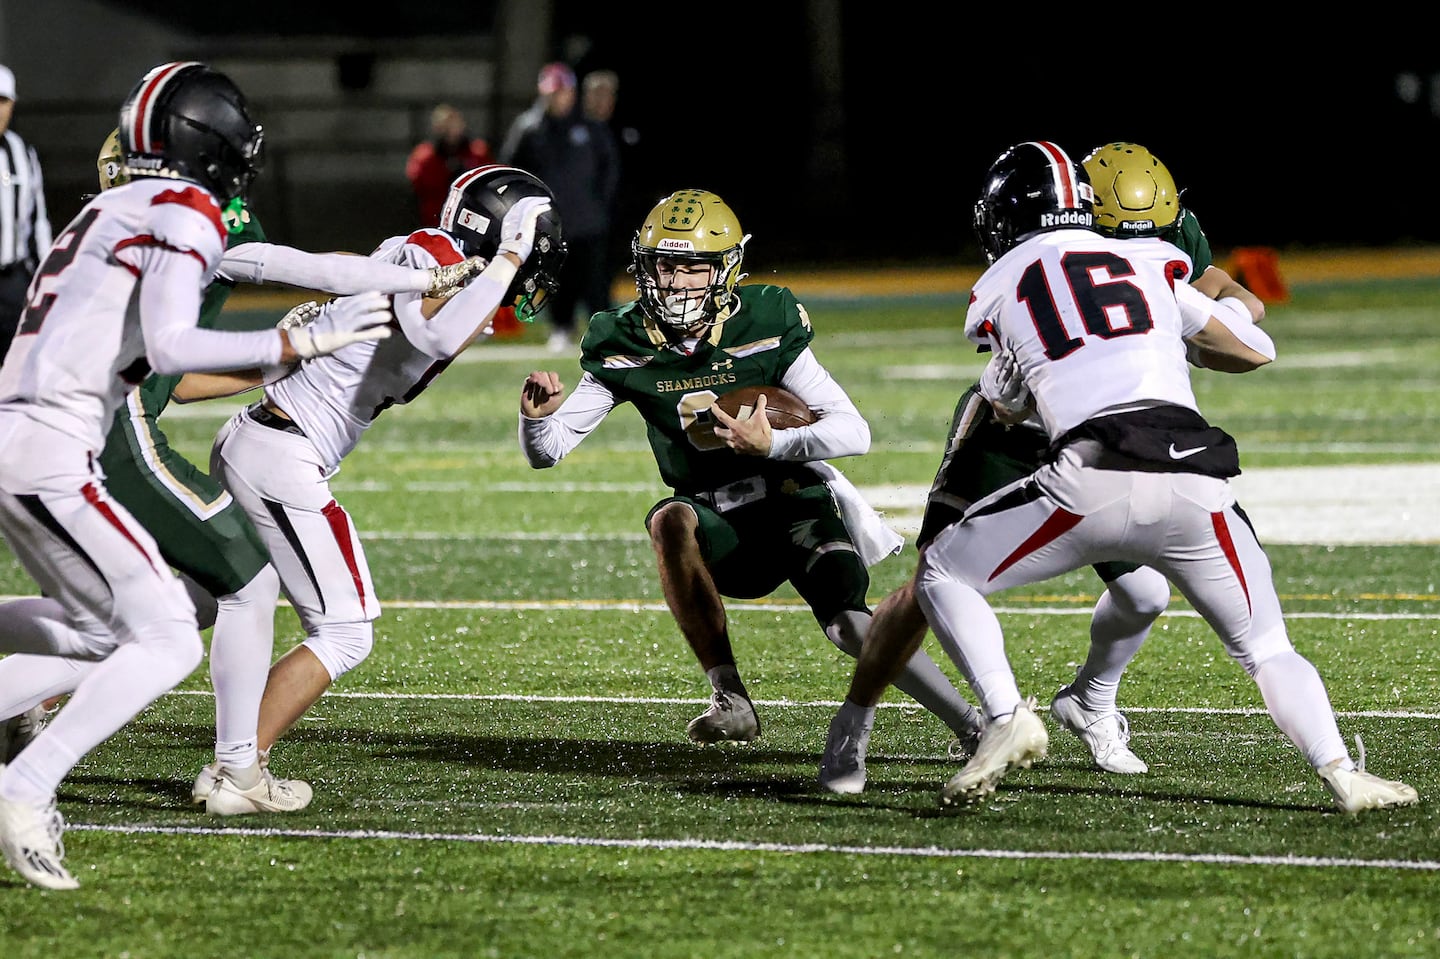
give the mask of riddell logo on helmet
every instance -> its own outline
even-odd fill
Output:
[[[695,252],[695,248],[693,242],[688,239],[674,239],[667,238],[659,240],[656,249],[662,251]]]
[[[1118,232],[1125,233],[1142,233],[1153,232],[1156,228],[1155,220],[1147,219],[1135,220],[1121,222],[1117,228]]]
[[[1093,215],[1089,212],[1072,209],[1068,209],[1057,212],[1050,212],[1042,213],[1040,217],[1040,227],[1053,227],[1070,225],[1088,227],[1093,226]]]

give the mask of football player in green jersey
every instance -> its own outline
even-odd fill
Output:
[[[1090,649],[1073,682],[1059,691],[1050,704],[1053,718],[1084,741],[1099,768],[1121,774],[1141,774],[1149,766],[1129,748],[1129,725],[1117,706],[1119,680],[1171,598],[1169,583],[1156,571],[1126,563],[1101,563],[1093,568],[1106,585],[1092,615]],[[1094,209],[1097,232],[1118,237],[1162,237],[1188,255],[1193,266],[1187,276],[1197,289],[1214,299],[1233,296],[1241,300],[1258,324],[1264,317],[1264,303],[1213,262],[1210,245],[1194,214],[1183,207],[1170,171],[1147,148],[1131,142],[1115,142],[1096,147],[1082,161],[1095,192]],[[1009,388],[1023,408],[1024,383],[1009,378],[999,361],[991,361],[981,379],[963,394],[954,413],[944,456],[928,497],[917,546],[921,550],[942,530],[959,520],[970,503],[1037,469],[1048,445],[1044,430],[1021,414],[1015,424],[998,422],[990,402]],[[865,749],[874,709],[896,668],[922,641],[928,628],[911,583],[905,583],[876,607],[869,643],[857,661],[847,698],[831,724],[819,777],[823,787],[839,793],[861,793],[865,783]],[[1204,367],[1206,358],[1191,346],[1191,363]]]
[[[101,458],[108,491],[144,525],[188,587],[202,628],[214,627],[210,650],[212,675],[226,656],[239,656],[249,644],[273,644],[273,603],[254,599],[274,590],[264,582],[275,577],[266,551],[248,518],[216,481],[173,449],[156,420],[172,400],[182,403],[245,391],[262,383],[263,371],[243,371],[233,374],[149,375],[129,396],[112,423]],[[472,262],[463,270],[409,270],[348,255],[310,253],[270,244],[258,220],[243,202],[222,212],[229,239],[220,274],[204,293],[199,323],[202,328],[246,330],[246,314],[221,312],[236,281],[293,283],[340,293],[357,293],[375,286],[390,292],[453,289],[475,270]],[[0,762],[7,762],[37,734],[48,706],[73,689],[92,664],[62,657],[18,654],[0,658],[0,717]],[[237,770],[250,793],[230,803],[256,813],[302,809],[312,797],[308,783],[274,777],[253,739],[226,735],[232,721],[220,704],[236,697],[217,697],[217,761]],[[108,136],[96,160],[101,191],[127,181],[118,129]],[[196,784],[193,801],[205,804],[214,779],[212,765]],[[241,699],[258,705],[261,689]]]
[[[674,493],[656,504],[645,517],[667,605],[712,685],[711,705],[686,728],[696,742],[751,741],[760,735],[760,724],[734,659],[722,597],[765,597],[787,580],[794,585],[831,641],[853,657],[861,651],[870,620],[868,567],[904,543],[825,460],[868,451],[870,426],[811,350],[813,332],[807,313],[789,289],[773,285],[740,285],[746,241],[735,214],[719,196],[703,190],[680,190],[665,198],[649,213],[631,244],[638,299],[592,318],[581,347],[582,380],[568,397],[556,372],[534,371],[522,385],[519,442],[532,468],[555,466],[621,402],[633,403],[643,419],[662,480]],[[964,742],[976,740],[979,716],[926,654],[914,651],[899,668],[896,685],[938,716]],[[747,386],[780,386],[799,396],[819,417],[812,425],[772,431],[760,401],[749,419],[734,419],[715,405],[721,393]]]

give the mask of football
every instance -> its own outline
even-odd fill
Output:
[[[772,429],[786,429],[813,424],[816,420],[814,413],[797,395],[777,386],[767,386],[763,387],[747,386],[723,394],[716,400],[716,405],[730,415],[738,419],[747,419],[755,408],[758,396],[763,393],[766,398],[767,418]]]

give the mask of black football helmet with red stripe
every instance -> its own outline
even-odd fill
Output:
[[[120,109],[119,140],[125,159],[122,172],[132,177],[164,177],[195,182],[214,193],[222,205],[243,197],[263,166],[263,130],[250,115],[245,97],[230,78],[197,61],[174,61],[150,69],[129,94]]]
[[[1007,251],[1033,234],[1061,228],[1094,229],[1094,192],[1084,168],[1073,161],[1061,147],[1051,141],[1027,141],[1008,148],[992,163],[974,210],[974,230],[988,262],[993,263]]]
[[[551,199],[551,209],[538,218],[532,253],[519,270],[503,302],[507,305],[514,302],[517,318],[528,323],[533,320],[559,288],[559,272],[568,251],[563,239],[561,218],[551,190],[540,178],[520,168],[503,165],[486,165],[464,172],[454,180],[440,215],[439,227],[457,240],[467,256],[479,256],[488,261],[494,257],[501,242],[500,232],[505,215],[518,200],[527,196],[544,196]]]

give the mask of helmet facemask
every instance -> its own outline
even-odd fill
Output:
[[[645,314],[664,327],[689,333],[697,332],[727,318],[733,310],[734,289],[742,275],[739,270],[743,257],[743,243],[719,253],[703,254],[674,253],[641,248],[637,241],[632,247],[638,297]],[[709,272],[708,283],[695,284],[693,278],[700,267]]]
[[[632,265],[640,306],[648,318],[667,332],[702,336],[705,330],[728,319],[739,303],[736,287],[746,275],[740,271],[749,234],[744,234],[733,211],[718,195],[704,190],[684,189],[663,197],[647,216],[631,243]],[[708,282],[698,283],[700,269],[708,267]]]

